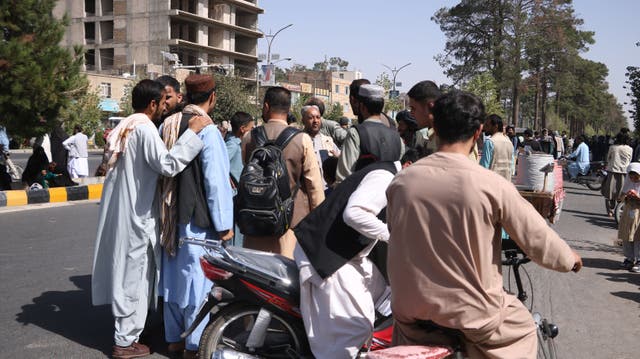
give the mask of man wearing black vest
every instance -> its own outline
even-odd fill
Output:
[[[389,235],[385,220],[386,197],[384,193],[400,167],[400,162],[385,161],[373,163],[354,173],[335,188],[333,193],[317,208],[313,211],[294,229],[298,242],[293,255],[300,270],[300,309],[312,352],[316,358],[354,358],[372,334],[376,310],[385,316],[390,314],[389,300],[390,292],[386,279],[386,255],[380,255],[382,243],[388,241]]]
[[[219,130],[214,125],[209,125],[198,134],[204,145],[202,152],[174,179],[164,178],[161,186],[162,244],[165,249],[162,261],[160,290],[164,297],[165,338],[169,344],[169,352],[183,354],[184,358],[195,357],[202,332],[206,325],[204,322],[191,334],[183,340],[179,336],[194,321],[198,307],[205,299],[213,284],[205,277],[199,264],[199,258],[206,253],[203,247],[188,244],[178,249],[176,242],[179,237],[206,238],[227,240],[233,238],[233,212],[232,191],[229,179],[230,167],[226,147]],[[214,79],[209,75],[193,74],[185,79],[188,104],[183,110],[166,119],[161,128],[164,143],[170,148],[185,130],[190,118],[197,115],[208,118],[215,105],[216,99]]]
[[[391,124],[386,117],[381,116],[384,106],[384,89],[378,85],[362,84],[359,88],[354,102],[354,112],[358,113],[359,124],[350,128],[342,148],[342,152],[338,164],[336,175],[337,183],[342,182],[352,173],[376,161],[396,161],[400,159],[403,151],[402,142],[395,128],[390,128]]]

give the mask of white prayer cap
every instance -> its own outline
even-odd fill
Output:
[[[384,99],[384,90],[385,89],[380,86],[372,84],[365,84],[361,85],[358,92],[358,96],[361,98],[380,99]]]

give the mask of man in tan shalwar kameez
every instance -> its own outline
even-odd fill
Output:
[[[284,149],[282,153],[287,166],[291,191],[295,194],[293,216],[291,222],[291,228],[295,227],[307,214],[324,200],[324,184],[311,139],[307,133],[300,133],[294,137]],[[264,126],[268,139],[276,139],[288,125],[286,121],[291,102],[291,94],[287,89],[280,87],[272,87],[266,92],[261,116],[265,122]],[[293,252],[296,242],[296,238],[292,231],[288,230],[281,237],[265,236],[255,236],[245,235],[243,246],[247,248],[280,254],[293,259]],[[250,131],[243,138],[241,143],[243,163],[246,163],[256,146],[251,137]],[[299,183],[300,187],[295,193],[296,183]]]
[[[465,334],[467,355],[471,358],[535,358],[537,347],[536,329],[531,315],[518,299],[503,290],[501,270],[501,225],[509,233],[515,242],[537,263],[547,268],[563,272],[578,271],[582,265],[580,257],[551,229],[531,205],[520,195],[513,185],[499,175],[468,160],[468,154],[482,130],[483,106],[478,98],[468,93],[454,92],[441,97],[434,105],[434,124],[440,142],[438,152],[419,161],[398,174],[387,190],[388,203],[387,216],[390,232],[388,269],[392,291],[392,308],[395,320],[394,345],[424,344],[429,342],[428,334],[416,326],[416,320],[429,320],[441,326],[460,330]]]

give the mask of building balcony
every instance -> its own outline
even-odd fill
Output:
[[[262,33],[256,29],[252,29],[227,23],[223,22],[213,19],[201,16],[188,12],[181,10],[173,9],[169,11],[169,16],[173,18],[194,23],[207,25],[208,26],[214,26],[223,28],[228,30],[233,31],[248,37],[252,37],[257,39],[263,37]]]
[[[257,63],[257,56],[247,54],[239,52],[225,50],[216,47],[201,45],[197,43],[181,39],[169,39],[168,46],[181,47],[210,54],[215,54],[219,55],[228,56],[231,58],[237,59],[254,63]]]

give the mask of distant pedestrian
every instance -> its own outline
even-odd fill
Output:
[[[622,267],[636,273],[640,272],[640,231],[638,231],[640,223],[640,163],[634,162],[629,165],[621,197],[624,204],[623,211],[620,221],[618,231],[618,238],[622,241],[623,245],[624,260],[621,264]]]
[[[600,191],[605,199],[605,203],[608,215],[612,218],[616,202],[623,193],[622,190],[627,169],[632,160],[633,149],[628,144],[630,141],[629,136],[621,132],[616,135],[616,137],[613,145],[609,147],[606,160],[606,164],[607,176]]]
[[[203,149],[203,143],[196,134],[212,121],[199,116],[193,117],[189,122],[189,128],[178,140],[170,152],[166,149],[152,120],[159,120],[165,108],[165,91],[160,83],[150,80],[142,80],[132,89],[132,106],[136,113],[121,121],[108,138],[110,158],[108,164],[110,168],[105,179],[100,205],[92,274],[92,305],[110,304],[115,320],[113,358],[134,358],[150,355],[149,347],[138,343],[139,337],[143,330],[150,302],[156,298],[161,250],[158,237],[156,192],[159,175],[175,176]]]
[[[69,173],[72,178],[79,178],[88,176],[88,152],[87,148],[88,138],[82,131],[81,126],[77,125],[74,128],[74,135],[66,139],[63,143],[64,148],[69,151],[68,170]]]

